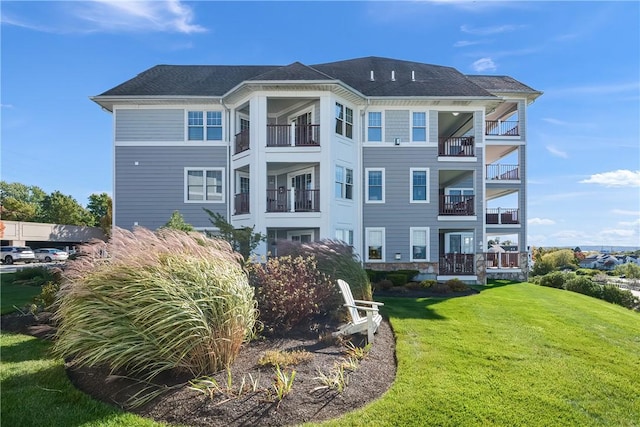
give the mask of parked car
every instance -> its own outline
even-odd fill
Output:
[[[24,246],[1,246],[1,260],[3,264],[12,264],[15,262],[23,262],[28,263],[37,261],[33,251],[30,247]]]
[[[69,256],[68,253],[62,250],[54,248],[41,248],[34,251],[35,256],[37,260],[43,262],[62,261],[67,260]]]

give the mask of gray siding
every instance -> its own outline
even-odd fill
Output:
[[[178,109],[117,109],[114,116],[115,124],[115,141],[184,141],[185,138],[184,133],[185,125],[184,110]]]
[[[225,181],[227,178],[226,147],[131,147],[115,146],[115,179],[114,192],[116,225],[130,230],[136,221],[141,226],[151,229],[155,229],[165,224],[169,219],[173,211],[178,210],[183,215],[186,222],[196,227],[212,227],[207,214],[201,209],[204,207],[227,217],[227,203],[229,203],[228,182],[225,182],[225,203],[184,203],[184,167],[225,167]]]
[[[384,113],[384,125],[385,129],[384,142],[392,142],[398,137],[402,142],[406,142],[410,141],[410,112],[407,110],[386,110]]]
[[[385,168],[385,204],[363,203],[363,227],[385,227],[385,254],[386,262],[394,262],[395,253],[401,253],[401,262],[408,262],[410,258],[409,247],[409,227],[430,227],[430,255],[431,261],[437,261],[436,257],[437,253],[438,180],[437,149],[432,147],[392,147],[381,147],[363,148],[363,168]],[[422,168],[429,167],[429,197],[430,203],[410,203],[410,168]],[[363,200],[366,200],[366,172],[362,184]],[[367,239],[365,234],[362,239]]]
[[[428,136],[428,142],[437,143],[438,141],[438,131],[439,133],[438,124],[438,111],[433,110],[429,111],[428,120],[428,130],[427,128]]]

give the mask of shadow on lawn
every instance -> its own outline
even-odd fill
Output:
[[[487,285],[472,285],[471,288],[474,292],[461,294],[437,295],[413,296],[404,296],[400,297],[385,295],[374,295],[374,299],[384,303],[385,305],[381,307],[381,312],[388,318],[390,317],[435,320],[443,320],[447,318],[439,314],[434,310],[433,306],[457,298],[472,298],[476,295],[487,292],[507,286],[519,284],[520,282],[507,280],[490,280]]]

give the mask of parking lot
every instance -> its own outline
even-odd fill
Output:
[[[56,266],[65,263],[63,262],[35,262],[31,263],[15,263],[10,265],[0,264],[0,273],[11,273],[25,268],[29,268],[41,266]]]

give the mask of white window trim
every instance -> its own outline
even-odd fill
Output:
[[[470,237],[472,241],[471,246],[470,252],[460,252],[463,254],[475,254],[475,237],[473,232],[466,232],[460,231],[462,232],[453,232],[445,233],[445,253],[451,253],[450,242],[450,236],[455,235],[459,235],[461,238],[461,242],[466,237]]]
[[[384,111],[368,111],[366,117],[367,122],[366,131],[366,136],[365,141],[371,143],[376,144],[380,144],[385,142],[385,116]],[[369,120],[369,113],[380,113],[381,115],[381,123],[380,127],[381,131],[381,137],[380,141],[370,141],[369,138],[369,127],[370,129]]]
[[[410,248],[409,246],[410,260],[412,262],[430,262],[430,227],[410,227]],[[413,254],[413,247],[414,231],[425,231],[426,236],[426,246],[425,251],[426,259],[414,259]]]
[[[227,178],[225,174],[225,168],[215,167],[185,167],[184,170],[183,187],[183,191],[184,203],[191,204],[195,203],[202,204],[218,204],[225,203],[226,197],[225,191],[226,185],[225,181]],[[206,171],[220,171],[221,173],[222,185],[221,200],[189,200],[188,195],[188,171],[193,171],[195,170],[204,172],[205,184],[206,182]],[[206,197],[206,188],[204,188],[205,191],[203,193]]]
[[[386,262],[386,258],[385,254],[386,250],[386,232],[384,227],[366,227],[365,230],[365,258],[366,262],[377,263],[381,263]],[[382,242],[381,259],[369,259],[369,234],[373,231],[382,231]]]
[[[354,132],[356,132],[355,119],[355,111],[353,107],[349,106],[342,102],[335,101],[334,108],[339,104],[342,108],[343,117],[342,121],[341,132],[335,132],[335,134],[347,139],[353,140]],[[351,136],[347,136],[346,133],[347,123],[351,125]],[[351,122],[347,122],[347,109],[351,110]],[[339,120],[334,109],[333,116],[334,121]],[[335,121],[334,123],[334,132],[335,130]]]
[[[300,237],[303,235],[309,235],[311,236],[311,240],[309,241],[313,242],[314,240],[315,234],[313,229],[300,229],[302,230],[288,231],[287,232],[287,240],[293,240],[293,237]]]
[[[410,168],[409,179],[409,197],[410,203],[425,204],[430,202],[430,168]],[[413,200],[413,171],[422,171],[426,172],[426,200]]]
[[[471,191],[473,194],[470,195],[475,195],[474,189],[473,188],[461,187],[460,188],[454,187],[448,187],[446,188],[445,189],[445,195],[452,195],[449,193],[453,190],[454,191],[460,191],[464,193],[464,191]]]
[[[184,134],[185,142],[190,144],[196,143],[219,144],[225,142],[225,135],[226,131],[225,126],[225,113],[223,110],[209,109],[191,108],[193,109],[184,109]],[[222,131],[220,140],[207,140],[207,112],[221,112],[221,131]],[[189,112],[201,112],[203,115],[203,140],[193,140],[189,139]]]
[[[420,144],[425,144],[429,142],[429,113],[428,111],[420,110],[412,110],[411,112],[410,110],[411,118],[411,124],[410,128],[411,136],[411,142],[414,142]],[[414,123],[414,119],[413,114],[415,113],[424,113],[425,115],[425,140],[423,141],[415,141],[413,138]]]
[[[343,242],[348,245],[353,246],[353,236],[354,234],[353,229],[347,228],[336,228],[334,234],[336,239]],[[346,240],[342,237],[347,236],[347,240]]]
[[[341,184],[341,195],[335,194],[333,195],[337,200],[346,201],[353,201],[354,197],[355,185],[355,177],[354,172],[352,167],[345,166],[338,164],[336,164],[334,172],[334,184],[338,184],[336,179],[335,174],[338,168],[342,169],[343,173],[343,181]],[[351,198],[346,198],[347,178],[347,170],[351,170],[351,177],[352,181],[351,186],[352,191],[351,192]],[[334,191],[335,193],[335,185],[334,187]]]
[[[385,178],[385,168],[365,168],[365,203],[377,204],[381,204],[385,203],[386,195],[385,196],[386,191]],[[369,172],[373,172],[376,171],[382,171],[382,200],[369,200]]]

